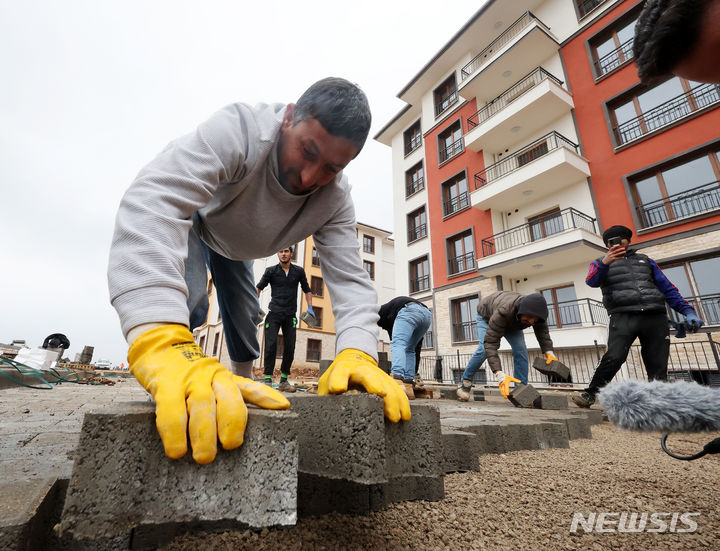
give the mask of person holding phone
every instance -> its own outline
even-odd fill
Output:
[[[680,294],[677,288],[671,283],[652,259],[629,248],[632,231],[625,226],[615,225],[603,232],[603,241],[609,248],[605,256],[591,263],[586,281],[589,286],[602,288],[603,302],[610,316],[607,350],[600,362],[588,387],[582,392],[570,397],[578,406],[587,408],[594,404],[599,390],[611,381],[627,358],[631,344],[639,337],[641,348],[641,354],[649,380],[666,380],[669,351],[669,328],[666,304],[683,315],[690,331],[697,331],[704,323],[696,314],[693,308]]]

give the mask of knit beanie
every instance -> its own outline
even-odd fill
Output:
[[[609,240],[614,237],[619,237],[624,238],[630,241],[632,234],[632,230],[624,226],[620,225],[614,225],[603,232],[602,238],[606,246]]]
[[[527,295],[520,298],[517,303],[517,316],[523,314],[537,317],[544,321],[548,318],[548,312],[547,303],[544,297],[539,293],[533,293],[528,295]]]

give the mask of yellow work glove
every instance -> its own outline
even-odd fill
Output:
[[[558,358],[554,355],[553,351],[549,351],[545,353],[546,361],[546,365],[548,365],[553,361],[558,361]]]
[[[504,372],[500,370],[494,373],[496,380],[499,384],[499,389],[503,398],[508,398],[510,391],[509,387],[511,382],[521,383],[521,381],[504,373]]]
[[[365,388],[368,393],[377,395],[382,397],[384,401],[384,413],[386,418],[392,422],[397,422],[401,419],[408,422],[411,418],[411,412],[408,399],[403,389],[387,374],[378,367],[376,362],[372,357],[361,351],[354,349],[345,349],[338,354],[333,362],[319,380],[318,385],[318,395],[339,394],[346,392],[350,383],[360,385]]]
[[[184,456],[187,451],[187,435],[189,431],[194,460],[201,465],[212,462],[216,456],[218,436],[224,449],[233,449],[242,445],[247,421],[247,408],[243,399],[266,409],[287,409],[290,404],[282,394],[265,385],[234,375],[214,358],[207,357],[195,343],[189,330],[184,325],[168,324],[145,331],[133,341],[128,352],[129,370],[152,396],[156,404],[156,426],[167,456],[174,459]]]

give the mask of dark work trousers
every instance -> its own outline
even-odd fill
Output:
[[[594,395],[604,386],[609,383],[620,369],[627,357],[631,346],[635,339],[639,337],[641,348],[641,354],[647,374],[648,380],[666,380],[670,338],[668,319],[665,312],[623,312],[610,315],[607,352],[603,356],[586,391]]]
[[[282,315],[269,312],[265,319],[264,368],[264,375],[268,376],[272,376],[274,371],[277,349],[277,339],[280,329],[283,335],[283,356],[281,366],[281,373],[289,376],[295,350],[297,319],[294,315]]]

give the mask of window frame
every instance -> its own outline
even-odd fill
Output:
[[[631,47],[630,56],[621,61],[614,67],[603,73],[600,73],[599,61],[602,58],[598,56],[597,46],[611,38],[614,42],[616,46],[616,50],[620,49],[622,45],[619,40],[617,31],[633,21],[637,21],[642,7],[642,2],[640,2],[629,9],[606,25],[596,33],[585,41],[586,48],[590,62],[592,74],[596,82],[604,79],[630,64],[634,58]],[[624,58],[624,52],[620,51],[619,54]]]
[[[471,207],[470,192],[470,185],[468,179],[466,170],[462,170],[444,181],[440,184],[442,212],[444,220],[466,210]],[[452,200],[448,191],[452,187],[458,186],[459,182],[464,179],[467,190],[461,193],[458,188],[456,199],[458,206],[456,210],[449,211],[447,206]]]
[[[445,242],[447,275],[448,279],[469,273],[477,269],[477,258],[476,251],[477,251],[473,228],[470,227],[445,238]],[[465,251],[465,238],[470,236],[473,247],[472,251],[468,252],[464,252],[461,256],[464,258],[472,253],[471,266],[456,272],[451,272],[450,268],[451,266],[450,261],[454,262],[459,256],[456,255],[451,257],[451,252],[450,245],[456,241],[461,241],[463,244],[463,251]],[[463,265],[466,266],[468,264],[463,259]]]
[[[428,233],[427,229],[427,213],[425,205],[418,208],[406,215],[406,219],[408,244],[414,243],[427,237]],[[418,224],[415,223],[418,218],[421,220],[424,219],[424,223],[422,221]],[[411,238],[411,234],[415,236],[412,240]]]
[[[316,248],[314,247],[312,248],[311,257],[311,265],[313,266],[320,267],[320,263],[319,254]]]
[[[428,253],[423,255],[412,260],[408,261],[408,267],[409,285],[408,287],[410,295],[427,291],[431,289],[431,272]],[[422,277],[416,277],[417,274],[413,272],[413,267],[423,265],[421,264],[427,263],[427,274],[424,269]],[[413,290],[413,283],[420,279],[427,280],[427,287],[419,288],[417,290]]]
[[[374,281],[375,279],[375,262],[363,259],[363,268],[370,277],[370,279]],[[369,266],[370,270],[367,269]]]
[[[477,328],[477,305],[473,312],[472,304],[472,300],[480,301],[480,296],[476,293],[455,297],[449,299],[449,307],[451,331],[451,344],[461,344],[478,343]],[[469,324],[470,339],[464,340],[458,340],[458,334],[457,327],[460,323],[458,313],[457,306],[463,302],[468,302],[470,319],[467,323]]]
[[[370,254],[375,254],[375,237],[370,235],[364,234],[363,232],[363,241],[362,239],[363,252]]]
[[[405,171],[405,190],[406,192],[405,197],[406,199],[425,189],[425,180],[423,160],[422,160],[417,163]],[[420,175],[417,180],[413,180],[413,176],[419,173]]]
[[[450,109],[459,101],[459,97],[457,84],[457,80],[454,70],[440,85],[433,90],[433,102],[435,118],[439,118]],[[442,95],[447,91],[447,96]],[[441,106],[447,101],[444,107]]]
[[[320,298],[324,297],[324,282],[322,277],[312,275],[310,285],[312,297],[320,297]],[[319,293],[316,292],[316,282],[319,282]]]
[[[318,363],[322,357],[322,340],[318,339],[314,339],[308,338],[306,344],[306,361],[309,362]],[[315,348],[314,344],[317,344],[317,359],[315,359],[315,354],[311,355],[311,348]]]
[[[462,123],[462,119],[459,117],[446,126],[442,131],[438,133],[436,138],[438,159],[438,166],[442,166],[465,152]],[[459,138],[454,140],[448,145],[442,145],[447,137],[453,137],[459,131]],[[447,150],[452,146],[452,151],[446,158]],[[455,146],[459,144],[457,148]]]
[[[423,137],[422,135],[421,120],[419,119],[403,132],[403,136],[404,156],[406,157],[418,149],[422,146]]]

